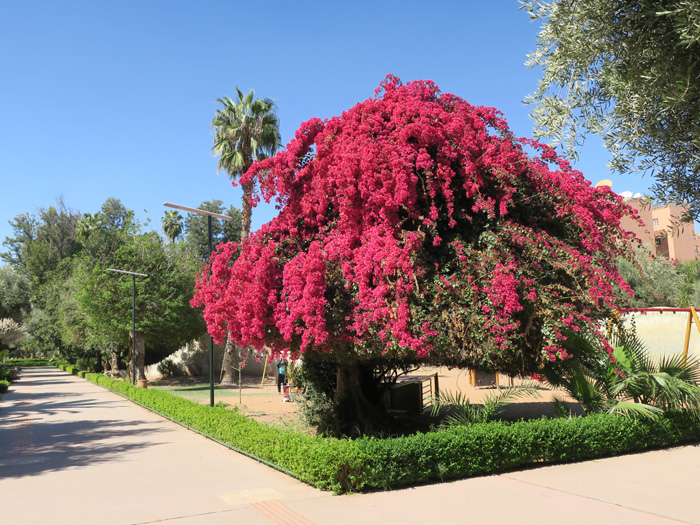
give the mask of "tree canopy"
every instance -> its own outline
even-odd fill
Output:
[[[31,308],[30,298],[29,281],[25,276],[19,273],[8,264],[7,266],[0,266],[0,318],[11,318],[18,322],[28,314]]]
[[[199,209],[231,217],[232,221],[225,221],[212,217],[212,247],[223,242],[239,242],[241,238],[241,212],[235,207],[231,205],[228,209],[224,207],[223,201],[216,199],[209,201],[204,201],[198,207]],[[186,243],[193,246],[202,261],[207,260],[210,256],[208,230],[208,217],[202,215],[190,213],[185,219]]]
[[[259,178],[260,188],[254,199],[277,200],[279,216],[240,244],[220,245],[211,262],[211,278],[206,270],[199,275],[193,305],[203,305],[209,332],[220,341],[228,334],[241,346],[270,347],[275,354],[316,355],[340,363],[375,359],[394,360],[409,358],[516,374],[536,370],[545,362],[565,359],[568,355],[562,344],[567,332],[596,327],[594,321],[613,307],[615,288],[627,289],[615,266],[618,256],[631,256],[630,234],[620,229],[620,218],[631,211],[609,188],[596,188],[548,146],[514,136],[497,109],[474,106],[424,80],[403,85],[396,77],[387,77],[373,97],[328,120],[312,119],[302,124],[285,151],[254,165],[241,179],[242,184]]]
[[[3,243],[10,249],[1,255],[11,266],[0,268],[0,317],[12,317],[26,326],[32,338],[32,344],[46,354],[56,351],[69,358],[98,356],[106,347],[119,352],[126,347],[131,326],[131,281],[104,269],[115,267],[149,274],[149,278],[138,285],[138,330],[146,333],[148,359],[161,358],[176,350],[181,344],[198,336],[203,329],[201,314],[191,308],[188,302],[194,291],[194,277],[201,264],[197,243],[175,243],[168,246],[155,232],[143,233],[132,212],[117,198],[108,198],[97,213],[80,213],[70,210],[60,199],[55,206],[40,209],[38,215],[22,214],[11,222],[16,235]]]
[[[134,236],[127,236],[109,258],[96,257],[86,251],[76,260],[72,290],[80,313],[85,317],[87,340],[94,344],[116,343],[123,347],[127,346],[129,332],[131,328],[132,290],[132,278],[107,271],[107,267],[147,274],[148,278],[138,278],[136,308],[137,330],[146,334],[146,341],[149,347],[169,348],[170,352],[199,335],[202,329],[201,314],[191,308],[185,298],[192,292],[193,278],[200,264],[191,248],[183,244],[166,245],[155,232]]]
[[[530,56],[528,66],[543,68],[538,88],[528,99],[536,125],[535,135],[565,146],[569,154],[573,155],[588,133],[601,136],[607,148],[613,155],[612,168],[620,173],[635,172],[652,174],[656,181],[652,188],[653,196],[662,201],[689,204],[689,217],[700,218],[700,135],[698,128],[700,111],[700,4],[683,0],[599,0],[579,1],[552,0],[522,2],[533,19],[542,23],[535,50]]]

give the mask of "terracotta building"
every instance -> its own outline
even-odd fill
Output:
[[[656,255],[685,262],[700,258],[700,242],[695,232],[694,222],[678,225],[678,218],[682,216],[685,210],[684,206],[674,205],[651,205],[638,194],[633,196],[630,191],[619,194],[625,198],[625,202],[637,211],[644,226],[640,225],[630,217],[625,217],[622,222],[622,227],[636,234],[644,243],[654,246]]]

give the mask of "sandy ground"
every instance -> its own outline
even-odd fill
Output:
[[[268,377],[263,381],[259,377],[243,376],[240,392],[237,384],[226,387],[216,384],[215,401],[237,406],[248,416],[269,424],[290,424],[297,420],[298,404],[292,399],[287,401],[282,393],[277,393],[276,379]],[[496,386],[476,387],[470,385],[468,371],[455,369],[424,367],[406,377],[415,378],[437,374],[439,391],[459,392],[473,403],[477,404],[482,403],[487,396],[497,394]],[[551,415],[551,401],[555,394],[558,398],[570,401],[563,393],[553,391],[548,387],[530,380],[525,382],[538,385],[538,396],[530,396],[516,399],[503,411],[503,416],[509,419],[534,418],[544,415]],[[189,387],[201,386],[194,391],[195,402],[209,403],[209,385],[202,386],[203,378],[180,378],[152,383],[152,388],[164,387],[171,388],[178,386]],[[507,386],[510,382],[506,376],[499,376],[500,386]],[[524,381],[516,379],[513,384],[520,384]],[[192,391],[186,396],[191,398]],[[176,391],[171,392],[178,395]]]

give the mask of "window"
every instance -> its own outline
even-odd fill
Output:
[[[659,226],[659,220],[660,219],[656,218],[654,219],[653,220],[653,225],[655,228]]]

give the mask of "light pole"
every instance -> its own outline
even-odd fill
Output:
[[[212,217],[228,221],[232,220],[232,217],[227,216],[195,208],[191,208],[167,202],[164,202],[163,205],[169,207],[174,208],[193,213],[207,216],[208,220],[208,235],[209,263],[211,260],[211,255],[213,250],[212,243]],[[214,345],[213,338],[210,334],[209,368],[210,386],[210,406],[214,407]],[[209,276],[211,276],[211,263],[209,266]]]
[[[149,275],[145,274],[109,268],[106,270],[108,271],[132,275],[132,335],[133,333],[132,342],[132,381],[135,386],[136,382],[136,341],[135,318],[136,291],[135,280],[135,276],[146,277]]]

